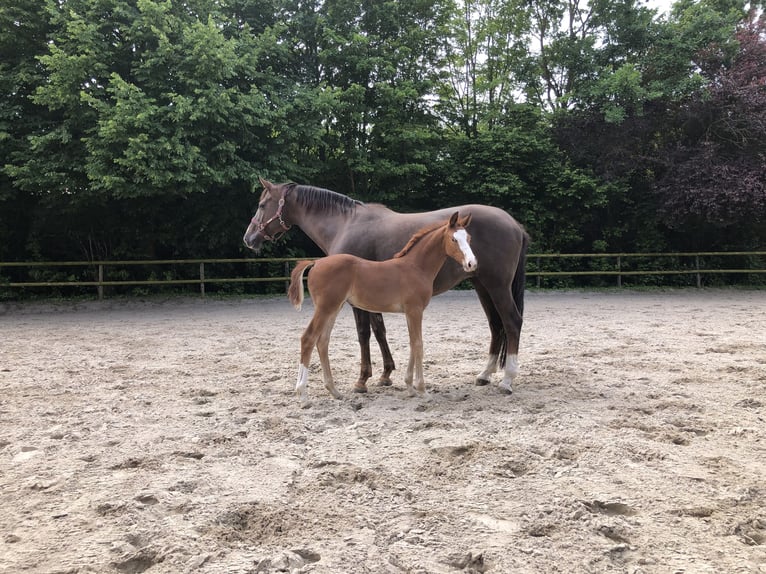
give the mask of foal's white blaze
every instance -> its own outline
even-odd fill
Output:
[[[475,270],[477,266],[477,260],[468,242],[468,235],[465,229],[460,229],[454,232],[453,237],[457,242],[460,249],[463,254],[463,269],[467,272]]]

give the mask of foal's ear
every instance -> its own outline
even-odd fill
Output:
[[[457,223],[462,227],[466,227],[469,225],[472,218],[472,213],[470,213]]]
[[[259,175],[259,180],[262,185],[265,189],[270,191],[273,185],[272,183],[265,179],[260,176]]]
[[[457,224],[458,219],[459,215],[459,212],[454,212],[450,218],[449,223],[449,227],[455,227]]]

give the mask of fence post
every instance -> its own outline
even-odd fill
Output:
[[[204,262],[200,262],[199,268],[200,282],[200,292],[202,297],[206,296],[205,295],[205,285],[204,281],[205,277]]]
[[[617,269],[618,273],[617,278],[617,285],[618,287],[622,287],[622,277],[620,273],[621,271],[621,257],[617,255]]]
[[[290,274],[290,266],[289,262],[285,261],[284,266],[284,272],[285,276],[289,278]],[[285,283],[285,293],[288,293],[289,289],[289,284],[290,282],[288,278]]]
[[[697,288],[701,288],[701,275],[699,272],[700,269],[699,254],[695,255],[695,267],[697,272],[696,275]]]
[[[104,273],[103,264],[99,262],[98,267],[98,282],[99,284],[97,288],[98,296],[98,300],[103,300],[103,287]]]
[[[536,284],[537,288],[541,288],[541,275],[539,274],[541,271],[541,260],[538,256],[538,258],[536,258],[537,268],[538,274],[536,278]]]

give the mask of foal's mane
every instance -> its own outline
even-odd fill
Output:
[[[357,206],[364,205],[363,202],[353,199],[340,193],[325,189],[308,185],[302,185],[291,183],[286,185],[286,194],[292,191],[296,191],[296,199],[299,204],[308,208],[313,208],[320,211],[329,211],[332,213],[341,213],[345,214],[355,210]]]
[[[404,256],[426,235],[446,225],[445,221],[441,221],[425,227],[416,232],[401,251],[394,255],[393,258],[400,258]]]

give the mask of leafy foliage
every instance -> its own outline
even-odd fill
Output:
[[[704,88],[698,90],[688,102],[680,129],[680,136],[668,149],[672,167],[668,169],[658,186],[663,199],[662,210],[667,221],[674,227],[693,225],[728,230],[728,239],[738,235],[740,244],[756,245],[766,239],[766,102],[766,19],[753,11],[736,32],[736,51],[732,53],[723,46],[713,45],[699,55],[700,65],[710,77]]]
[[[0,259],[50,259],[237,256],[245,253],[240,238],[257,200],[257,176],[316,184],[403,210],[430,209],[449,204],[482,202],[506,208],[531,230],[536,251],[583,251],[744,248],[764,246],[766,127],[764,17],[742,0],[678,0],[666,17],[633,0],[509,0],[228,0],[44,0],[17,0],[0,4]],[[297,254],[313,249],[298,233],[274,252]]]

